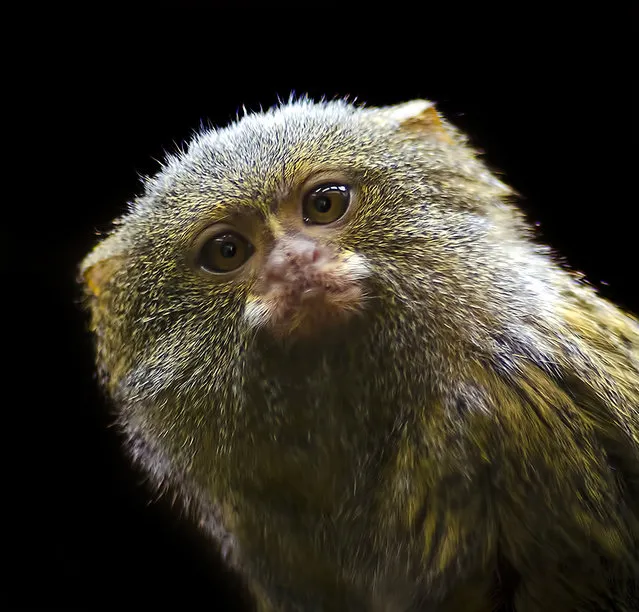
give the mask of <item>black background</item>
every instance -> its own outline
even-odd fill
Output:
[[[226,125],[244,103],[251,110],[270,106],[293,91],[319,97],[349,96],[376,106],[422,97],[434,100],[447,117],[468,132],[491,166],[522,194],[521,205],[532,222],[540,222],[539,235],[613,301],[639,313],[636,285],[636,178],[636,65],[630,60],[631,40],[636,34],[636,16],[611,4],[589,8],[489,9],[386,4],[346,10],[345,4],[295,4],[288,8],[246,4],[223,7],[191,2],[115,10],[112,5],[91,4],[91,10],[31,7],[4,27],[17,38],[8,51],[5,100],[16,104],[5,116],[6,151],[13,151],[17,166],[5,174],[5,185],[18,191],[5,201],[2,248],[5,283],[3,304],[8,370],[3,414],[5,459],[4,505],[9,511],[4,537],[6,600],[13,606],[96,608],[126,603],[202,605],[209,609],[242,610],[239,588],[187,521],[180,520],[166,499],[157,500],[122,452],[106,403],[94,381],[92,347],[74,278],[77,264],[140,188],[138,175],[155,173],[163,154],[188,138],[203,120]]]

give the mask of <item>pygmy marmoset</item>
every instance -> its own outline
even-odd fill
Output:
[[[318,104],[299,99],[264,113],[248,115],[226,129],[202,131],[179,155],[171,156],[111,232],[86,258],[80,267],[96,339],[99,374],[113,401],[131,452],[158,485],[170,484],[212,535],[223,541],[233,563],[248,580],[260,610],[486,612],[496,609],[530,611],[636,610],[639,532],[639,324],[554,261],[548,249],[533,242],[509,188],[491,174],[460,133],[423,100],[384,108],[357,107],[341,101]]]

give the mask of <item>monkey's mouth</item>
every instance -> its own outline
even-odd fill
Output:
[[[340,282],[324,278],[322,283],[301,282],[297,284],[277,284],[264,294],[255,297],[246,304],[245,317],[252,327],[262,327],[269,330],[276,336],[321,334],[324,329],[344,322],[361,309],[363,298],[363,290],[358,281],[340,278]]]
[[[256,292],[246,301],[245,318],[251,327],[268,329],[275,335],[280,336],[320,334],[328,328],[345,322],[363,307],[364,293],[362,281],[369,271],[363,257],[354,253],[337,254],[332,250],[305,238],[292,238],[277,244],[267,261],[262,274],[256,286]]]

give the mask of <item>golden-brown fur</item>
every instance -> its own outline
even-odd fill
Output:
[[[215,537],[232,543],[232,561],[250,580],[261,610],[484,612],[500,607],[518,612],[636,610],[639,531],[639,327],[635,319],[601,298],[532,241],[507,188],[486,169],[459,133],[423,101],[380,109],[357,108],[341,102],[317,104],[302,100],[265,113],[248,116],[226,129],[200,134],[183,154],[170,159],[107,237],[82,264],[102,380],[115,403],[132,452],[158,484],[173,486]],[[297,235],[314,242],[342,263],[331,269],[331,282],[352,283],[348,315],[334,325],[317,315],[303,333],[275,333],[267,326],[278,295],[259,290],[261,264],[281,242]],[[193,273],[186,254],[196,234],[209,223],[240,216],[257,244],[255,260],[238,276],[222,283]],[[340,227],[320,229],[294,224],[298,193],[310,176],[328,171],[345,176],[357,191],[357,205]],[[271,303],[248,306],[266,295]]]

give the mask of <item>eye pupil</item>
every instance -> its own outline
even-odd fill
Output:
[[[229,258],[233,258],[237,252],[237,248],[235,244],[231,242],[226,241],[221,244],[220,248],[220,252],[222,257]]]
[[[326,196],[318,196],[314,202],[314,206],[317,211],[324,214],[328,212],[332,206],[330,198]]]

